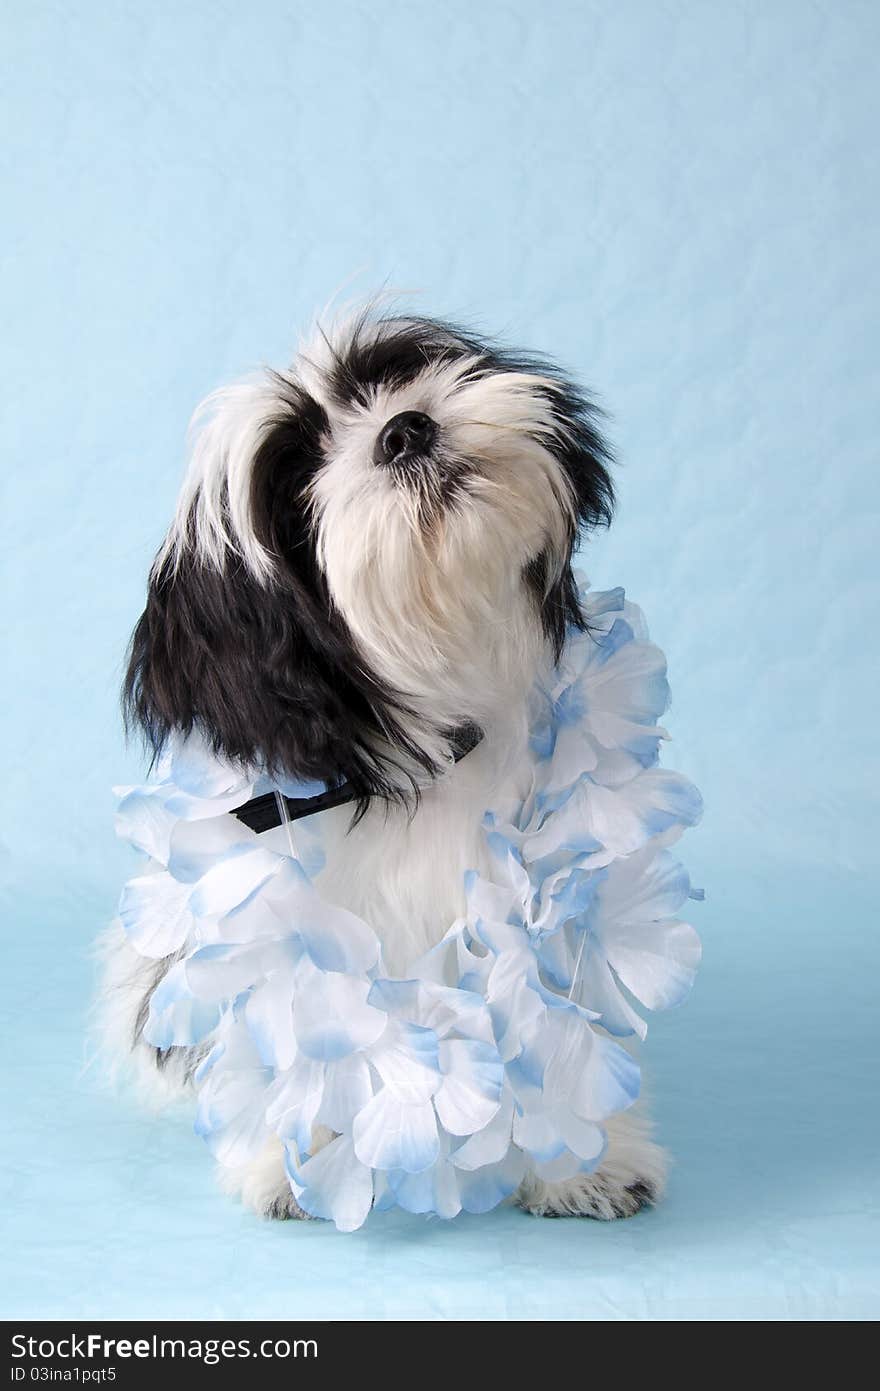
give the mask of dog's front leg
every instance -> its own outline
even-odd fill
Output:
[[[599,1167],[594,1171],[557,1183],[547,1183],[533,1175],[527,1175],[516,1197],[517,1204],[534,1215],[551,1217],[582,1216],[606,1221],[633,1215],[645,1206],[654,1204],[661,1198],[664,1190],[668,1165],[667,1153],[651,1139],[651,1123],[637,1110],[632,1109],[613,1116],[606,1124],[608,1145]]]

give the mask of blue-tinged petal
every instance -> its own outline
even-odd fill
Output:
[[[586,1120],[577,1115],[567,1106],[554,1107],[553,1116],[557,1129],[567,1148],[585,1164],[592,1168],[596,1167],[607,1149],[607,1139],[605,1131],[593,1121]]]
[[[113,789],[120,799],[115,821],[116,834],[162,865],[167,865],[170,838],[175,821],[173,814],[165,807],[164,790],[155,783],[137,787]]]
[[[475,938],[492,952],[497,957],[504,955],[514,956],[531,948],[527,932],[521,920],[517,924],[481,918],[474,919],[473,928]]]
[[[690,925],[676,918],[653,923],[617,923],[604,940],[609,962],[627,989],[649,1009],[659,1010],[678,1006],[690,992],[701,957],[701,947],[698,935]]]
[[[577,1115],[595,1121],[601,1121],[630,1106],[637,1100],[640,1090],[640,1071],[638,1063],[617,1043],[593,1031],[592,1047],[583,1057],[581,1070],[568,1095],[568,1104]]]
[[[472,871],[467,877],[467,892],[468,912],[471,923],[480,920],[502,924],[507,923],[518,900],[515,887],[510,882],[502,886]],[[502,873],[507,864],[507,852],[506,847],[500,863]]]
[[[438,943],[415,962],[410,969],[410,973],[413,977],[435,984],[446,986],[455,986],[458,981],[460,973],[458,966],[458,951],[465,929],[464,919],[458,919],[447,931]]]
[[[438,1038],[444,1037],[453,1029],[466,1037],[481,1038],[488,1043],[493,1041],[492,1025],[483,994],[471,990],[441,985],[429,980],[416,979],[402,980],[379,978],[372,985],[369,1002],[390,1014],[434,1031]]]
[[[377,1042],[369,1049],[369,1060],[379,1073],[386,1088],[399,1101],[412,1104],[429,1101],[442,1084],[437,1036],[434,1030],[393,1018],[389,1018],[386,1028]]]
[[[577,998],[582,1001],[588,1000],[599,1015],[602,1027],[617,1038],[634,1034],[643,1040],[648,1032],[645,1022],[629,1003],[608,965],[604,950],[588,938],[578,974]]]
[[[292,970],[280,966],[259,982],[250,994],[245,1007],[245,1020],[263,1062],[277,1071],[291,1067],[297,1052],[293,1026],[292,1002],[294,985]]]
[[[608,661],[624,647],[634,642],[635,634],[626,617],[622,616],[614,619],[613,623],[606,630],[596,641],[597,650],[595,660],[595,665],[600,665]]]
[[[456,1216],[461,1210],[457,1173],[446,1158],[441,1157],[429,1168],[413,1175],[402,1170],[391,1171],[387,1176],[388,1186],[398,1206],[411,1213],[434,1215],[447,1220]]]
[[[439,1155],[439,1142],[434,1107],[430,1101],[414,1104],[399,1102],[387,1088],[383,1088],[367,1104],[355,1119],[352,1132],[357,1157],[369,1167],[388,1170],[401,1169],[409,1173],[418,1173],[432,1165]]]
[[[459,987],[446,987],[426,982],[420,988],[418,1021],[422,1026],[433,1029],[439,1038],[443,1038],[453,1030],[464,1038],[479,1039],[494,1046],[494,1036],[490,1014],[482,991]],[[480,960],[469,954],[471,962]]]
[[[269,964],[274,960],[271,949],[264,942],[240,944],[213,943],[200,948],[187,959],[184,967],[187,984],[194,997],[207,1001],[221,1002],[232,999],[264,977]]]
[[[142,956],[159,959],[174,954],[183,946],[195,923],[188,906],[188,887],[179,885],[166,871],[133,878],[124,887],[119,906],[119,916],[128,939]]]
[[[535,948],[543,977],[559,991],[568,992],[572,983],[575,958],[572,953],[567,934],[562,928],[557,931],[548,934],[536,944]]]
[[[307,799],[323,795],[328,789],[328,784],[322,780],[297,779],[280,773],[273,780],[274,784],[283,795],[295,799]]]
[[[373,1096],[373,1085],[369,1066],[363,1053],[353,1053],[335,1062],[324,1064],[324,1090],[318,1121],[333,1131],[349,1133],[355,1117]]]
[[[148,1016],[143,1033],[144,1040],[152,1046],[163,1050],[177,1046],[191,1046],[201,1042],[216,1026],[219,1016],[217,1004],[197,1000],[188,987],[185,972],[185,961],[180,961],[170,968],[151,996]]]
[[[239,852],[243,848],[256,848],[259,843],[255,832],[234,817],[226,814],[195,821],[176,820],[171,834],[168,861],[169,872],[182,883],[194,884],[221,859],[231,852]]]
[[[296,927],[306,949],[317,967],[321,970],[364,974],[370,971],[378,961],[381,949],[378,937],[363,919],[348,911],[322,899],[316,890],[305,891],[295,913]]]
[[[307,955],[298,964],[293,1006],[294,1028],[298,1046],[305,1055],[321,1061],[333,1061],[374,1044],[386,1027],[387,1015],[366,1002],[371,988],[369,981],[337,973],[319,971]]]
[[[593,811],[592,798],[597,789],[595,784],[581,777],[573,786],[559,806],[554,807],[538,829],[528,831],[523,842],[523,854],[532,871],[539,879],[579,857],[582,864],[601,866],[609,861],[617,851],[605,838],[605,819],[597,818]],[[599,789],[608,799],[612,794],[605,789]],[[645,842],[643,835],[639,844]]]
[[[453,1030],[464,1038],[477,1039],[495,1046],[495,1036],[492,1026],[492,1019],[482,990],[466,989],[464,985],[454,988],[425,982],[420,991],[421,1010],[417,1020],[427,1028],[433,1029],[440,1039]],[[468,961],[468,971],[473,970],[473,964],[483,965],[481,959],[463,949]]]
[[[522,1047],[519,1053],[505,1063],[506,1078],[516,1097],[519,1111],[534,1103],[536,1094],[542,1090],[547,1057],[546,1050],[542,1044],[542,1037],[547,1027],[547,1016],[543,1013],[531,1028],[524,1034]]]
[[[596,903],[597,918],[605,922],[652,922],[673,916],[688,899],[690,892],[689,876],[681,863],[666,850],[658,850],[651,846],[612,864],[605,875]]]
[[[512,1129],[514,1114],[513,1097],[508,1087],[494,1116],[479,1130],[469,1136],[455,1151],[451,1157],[454,1165],[462,1169],[471,1170],[498,1163],[506,1156],[512,1142]]]
[[[595,1167],[592,1163],[586,1162],[577,1155],[567,1148],[563,1148],[560,1153],[549,1160],[544,1161],[536,1159],[533,1164],[534,1172],[537,1178],[549,1183],[565,1182],[584,1172],[589,1172]]]
[[[370,1169],[357,1160],[351,1140],[339,1135],[298,1168],[288,1150],[288,1168],[292,1188],[301,1207],[312,1216],[334,1222],[339,1231],[350,1232],[362,1226],[371,1209],[374,1194],[373,1175]]]
[[[282,1141],[294,1145],[299,1155],[304,1157],[311,1153],[313,1131],[324,1096],[325,1068],[323,1064],[299,1055],[290,1068],[278,1076],[268,1089],[266,1097],[266,1121]]]
[[[620,787],[604,787],[588,780],[579,782],[565,803],[538,832],[528,837],[523,850],[530,862],[564,848],[575,854],[593,841],[603,846],[603,854],[595,857],[596,863],[607,863],[611,858],[628,855],[639,850],[652,838],[674,826],[683,827],[695,824],[701,812],[701,800],[694,786],[675,772],[654,768],[643,771]]]
[[[219,757],[211,748],[208,742],[196,731],[172,747],[169,777],[176,787],[192,797],[210,799],[227,796],[233,793],[241,793],[243,802],[249,798],[251,789],[257,776]]]
[[[249,1040],[234,1026],[226,1034],[226,1050],[203,1083],[199,1091],[195,1124],[196,1133],[205,1139],[218,1162],[228,1166],[239,1166],[256,1157],[265,1146],[270,1136],[265,1117],[266,1089],[271,1079],[271,1072],[262,1066]]]
[[[516,1147],[511,1146],[504,1158],[497,1163],[473,1170],[459,1169],[458,1178],[462,1209],[473,1214],[482,1214],[492,1209],[515,1193],[525,1174],[525,1157]]]
[[[547,1057],[544,1081],[545,1103],[554,1111],[563,1103],[585,1120],[600,1121],[632,1104],[639,1094],[639,1067],[623,1048],[597,1031],[587,1022],[570,1013],[557,1013],[548,1019],[543,1044]]]
[[[554,1159],[565,1151],[566,1145],[560,1133],[553,1114],[548,1108],[541,1108],[514,1115],[513,1124],[513,1141],[537,1161],[544,1162]]]
[[[242,846],[238,851],[233,850],[204,874],[192,890],[190,901],[191,910],[199,917],[219,916],[228,913],[265,885],[279,870],[284,863],[282,858],[259,847]]]
[[[537,971],[530,977],[534,960],[531,952],[511,952],[501,954],[494,963],[487,986],[487,999],[498,1049],[503,1060],[507,1062],[520,1053],[525,1035],[545,1013],[545,1006],[541,996],[532,986],[537,983]]]
[[[208,929],[212,938],[228,944],[247,945],[262,941],[267,943],[283,939],[290,940],[295,934],[296,923],[285,910],[277,895],[268,893],[269,885],[274,886],[281,878],[284,871],[280,872],[258,891],[218,919],[200,920],[202,931]]]
[[[218,1064],[226,1051],[226,1042],[220,1039],[214,1042],[193,1073],[193,1081],[197,1089],[206,1080],[210,1073]]]
[[[252,785],[246,784],[241,787],[224,794],[209,798],[193,796],[171,784],[167,787],[164,794],[166,808],[175,816],[188,820],[197,820],[205,818],[213,818],[234,810],[248,801],[252,794]]]
[[[416,979],[403,980],[381,977],[372,983],[369,996],[369,1003],[376,1008],[396,1017],[405,1017],[419,1023],[421,982]]]
[[[449,1134],[457,1136],[471,1135],[489,1123],[500,1107],[504,1068],[495,1046],[476,1040],[451,1040],[440,1043],[439,1053],[443,1079],[433,1101],[441,1123]]]
[[[603,616],[616,614],[623,611],[625,602],[625,590],[621,585],[605,591],[591,590],[582,576],[578,576],[580,583],[579,598],[590,628],[599,627],[599,621]]]
[[[556,871],[548,877],[541,889],[542,913],[537,925],[555,928],[584,913],[591,904],[604,877],[601,871],[591,871],[579,866],[575,863]]]

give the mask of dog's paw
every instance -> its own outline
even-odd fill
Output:
[[[298,1204],[288,1184],[287,1191],[276,1193],[271,1199],[261,1214],[268,1219],[277,1220],[314,1220],[311,1215],[303,1210]]]
[[[625,1186],[600,1174],[586,1174],[563,1183],[549,1184],[536,1179],[525,1182],[517,1197],[517,1204],[532,1215],[547,1217],[586,1217],[606,1221],[633,1216],[644,1207],[657,1203],[660,1194],[654,1182],[642,1177]]]
[[[597,1172],[582,1174],[563,1182],[549,1183],[528,1174],[515,1198],[518,1205],[533,1215],[552,1217],[586,1217],[607,1221],[633,1216],[643,1208],[657,1203],[663,1197],[669,1160],[665,1151],[648,1138],[649,1127],[642,1117],[624,1114],[608,1123],[608,1148]]]

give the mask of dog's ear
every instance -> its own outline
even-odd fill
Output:
[[[231,534],[220,552],[199,535],[200,509],[213,481],[201,460],[205,478],[189,494],[188,512],[177,525],[151,572],[146,606],[132,637],[122,699],[128,727],[141,727],[155,753],[160,751],[172,733],[200,730],[216,752],[234,761],[306,779],[351,782],[363,806],[371,796],[394,796],[400,781],[389,774],[396,753],[426,768],[428,760],[403,730],[404,706],[367,668],[329,597],[315,555],[304,491],[315,469],[313,429],[304,424],[300,404],[286,398],[274,417],[253,434],[257,442],[246,464],[247,502],[237,504],[247,533]],[[210,513],[216,541],[218,523],[232,530],[227,458],[221,501]],[[258,573],[247,553],[269,561]]]
[[[558,659],[569,627],[584,631],[586,624],[578,597],[578,589],[572,566],[574,552],[584,535],[598,527],[611,525],[614,507],[614,487],[609,469],[613,461],[611,452],[599,429],[600,411],[575,385],[558,376],[548,396],[556,428],[550,440],[544,440],[555,456],[568,486],[572,509],[564,555],[541,554],[530,565],[526,576],[539,602],[543,626]]]

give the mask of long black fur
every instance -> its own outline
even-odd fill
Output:
[[[394,754],[401,753],[430,775],[437,771],[429,757],[408,737],[400,722],[404,702],[366,667],[330,597],[316,561],[303,494],[321,459],[319,438],[325,421],[320,407],[294,385],[279,377],[276,383],[285,404],[254,459],[252,503],[256,529],[262,542],[279,560],[276,579],[260,583],[239,558],[229,555],[222,572],[198,559],[192,546],[185,547],[177,562],[155,566],[151,575],[146,606],[132,637],[122,699],[128,728],[141,727],[154,751],[160,751],[173,731],[201,730],[217,753],[244,764],[303,778],[352,783],[362,812],[371,797],[396,798],[407,785]]]

